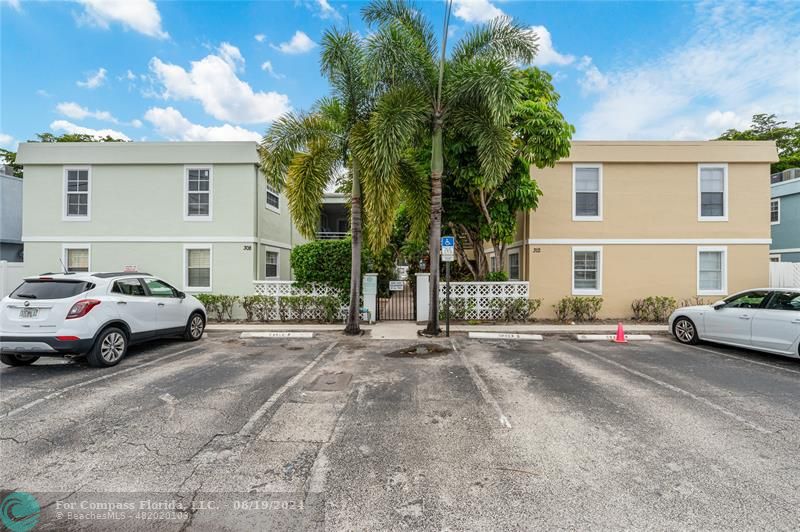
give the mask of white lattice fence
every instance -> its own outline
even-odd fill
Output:
[[[255,295],[261,295],[274,298],[274,305],[268,310],[266,318],[269,321],[277,321],[282,319],[281,314],[283,314],[283,320],[295,320],[299,319],[316,320],[322,320],[324,317],[322,309],[310,307],[306,309],[302,317],[290,308],[284,298],[296,296],[307,296],[313,299],[329,296],[339,298],[341,294],[338,289],[325,285],[317,284],[302,288],[292,281],[253,281]],[[340,311],[340,319],[344,312]]]
[[[770,262],[770,288],[800,288],[800,263],[782,262]]]
[[[500,313],[498,302],[502,300],[521,299],[527,300],[529,295],[529,283],[525,281],[520,282],[515,281],[511,282],[450,282],[450,289],[451,309],[463,310],[465,320],[493,320],[498,318]],[[446,285],[441,281],[440,286],[440,305],[444,306]]]

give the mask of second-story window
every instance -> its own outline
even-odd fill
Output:
[[[727,209],[727,165],[721,164],[701,164],[698,169],[699,189],[699,221],[726,221],[728,216]]]
[[[68,167],[64,169],[64,182],[65,188],[64,195],[64,220],[88,220],[90,216],[90,171],[88,167]]]
[[[598,221],[602,220],[602,166],[599,164],[575,164],[573,167],[573,221]]]
[[[211,220],[212,199],[211,195],[212,185],[212,176],[210,167],[186,167],[186,208],[184,218],[188,220]]]
[[[770,220],[772,225],[780,224],[780,199],[776,198],[771,200],[770,205]]]
[[[266,207],[271,210],[279,211],[280,207],[280,198],[279,194],[275,188],[267,183],[266,188]]]

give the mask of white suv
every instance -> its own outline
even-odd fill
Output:
[[[206,312],[199,300],[146,273],[60,273],[28,278],[8,296],[0,300],[0,358],[6,365],[17,366],[29,365],[42,356],[56,356],[68,354],[86,354],[89,364],[98,367],[114,366],[123,358],[130,344],[163,337],[183,336],[186,340],[195,341],[202,337],[206,321]]]

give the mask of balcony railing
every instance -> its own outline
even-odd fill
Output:
[[[771,184],[773,184],[791,180],[796,179],[800,179],[800,168],[792,168],[771,175]]]
[[[321,231],[316,233],[316,238],[319,240],[335,240],[344,239],[350,236],[350,232],[339,232]]]

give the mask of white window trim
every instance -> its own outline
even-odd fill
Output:
[[[213,165],[184,165],[183,176],[183,220],[191,222],[208,222],[213,221],[213,202],[214,190],[213,181]],[[189,193],[188,186],[189,177],[188,172],[195,169],[198,170],[209,170],[209,214],[206,216],[192,216],[188,215],[188,197]]]
[[[727,222],[729,218],[729,197],[728,174],[728,163],[700,163],[697,168],[697,205],[698,221],[703,222]],[[701,171],[705,168],[723,168],[723,202],[724,216],[702,216],[702,200],[701,177]]]
[[[780,224],[781,212],[781,203],[780,198],[772,198],[770,201],[770,221],[771,225],[776,225]],[[772,222],[774,221],[771,220],[772,204],[773,202],[777,203],[778,208],[777,211],[778,217],[777,221]]]
[[[74,222],[91,221],[91,216],[92,182],[92,168],[88,165],[81,165],[77,166],[71,165],[63,167],[62,186],[62,221]],[[67,215],[67,209],[68,204],[67,199],[68,190],[67,183],[67,176],[69,170],[86,170],[88,174],[87,193],[87,215],[85,216]]]
[[[727,295],[728,265],[728,250],[727,246],[697,246],[696,263],[696,281],[697,295],[699,296],[714,295]],[[720,290],[700,290],[700,277],[699,273],[700,261],[700,252],[722,252],[722,286]]]
[[[520,254],[518,250],[513,251],[508,251],[508,271],[509,281],[519,281],[521,276],[522,270],[522,266],[520,260]],[[511,261],[510,257],[515,254],[518,258],[519,274],[521,275],[517,278],[513,278],[511,275]]]
[[[281,197],[279,193],[271,186],[267,185],[265,188],[265,208],[280,215],[281,211],[280,207],[281,203]],[[267,200],[268,196],[270,193],[278,196],[278,200],[279,206],[275,207],[269,204]],[[269,189],[272,188],[272,190]]]
[[[213,248],[212,244],[184,244],[183,249],[183,291],[192,293],[211,292],[213,284]],[[209,250],[209,286],[205,287],[189,287],[188,282],[189,282],[188,267],[188,250]]]
[[[92,272],[91,264],[92,260],[91,245],[87,243],[70,243],[68,244],[62,244],[62,253],[61,255],[63,263],[61,266],[60,270],[64,269],[68,271],[68,261],[67,250],[88,250],[88,261],[87,268],[88,272]]]
[[[603,221],[603,167],[602,163],[574,163],[572,171],[572,221]],[[578,216],[576,213],[576,168],[594,168],[598,169],[598,216]]]
[[[602,295],[603,267],[603,248],[594,246],[573,246],[571,254],[571,262],[570,266],[571,272],[571,295],[580,295],[595,296]],[[575,289],[575,252],[584,252],[586,251],[598,252],[597,259],[597,289]]]
[[[280,273],[281,251],[279,248],[269,247],[271,246],[264,246],[264,254],[265,262],[263,271],[265,280],[280,280]],[[276,276],[272,277],[266,277],[266,252],[272,252],[277,254],[278,258],[276,266]]]

